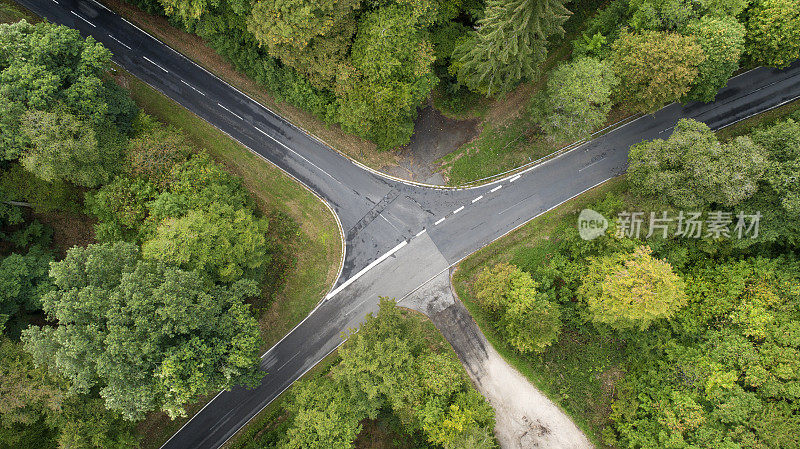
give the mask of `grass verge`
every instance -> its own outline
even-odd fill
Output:
[[[11,23],[16,22],[22,19],[25,19],[32,24],[41,20],[39,18],[21,7],[11,0],[0,0],[0,23]]]
[[[332,285],[338,273],[341,257],[341,243],[337,221],[326,206],[314,195],[281,171],[220,131],[126,72],[118,70],[115,77],[125,87],[142,110],[167,124],[183,130],[188,140],[198,148],[206,149],[217,161],[223,164],[232,172],[243,178],[245,186],[255,199],[259,209],[271,219],[271,229],[284,235],[276,235],[283,249],[275,260],[281,265],[279,270],[266,276],[273,278],[264,289],[264,294],[253,302],[266,348],[274,344],[308,314]],[[140,432],[148,437],[141,448],[157,448],[188,420],[184,419],[171,421],[162,413],[151,416],[139,426]],[[207,397],[189,409],[190,417],[211,397]]]

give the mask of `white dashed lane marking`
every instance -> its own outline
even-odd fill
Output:
[[[181,79],[181,83],[182,83],[201,95],[206,96],[206,94],[185,81]]]
[[[118,43],[129,50],[132,50],[132,48],[115,37],[113,35],[109,34],[108,35],[110,38]]]
[[[243,120],[243,118],[223,105],[219,103],[217,103],[218,105],[219,106],[231,114],[235,116],[241,120]]]
[[[481,195],[472,200],[472,203],[474,203],[482,199],[483,197],[483,195]]]
[[[162,67],[150,59],[145,56],[143,56],[143,60],[144,59],[157,67],[166,73],[168,73],[170,72],[166,69]]]
[[[490,190],[490,193],[493,193],[502,188],[502,185],[499,185],[494,188]]]
[[[519,179],[520,179],[521,175],[517,175],[515,176],[509,180],[509,182],[513,182]]]
[[[422,235],[422,234],[426,232],[426,229],[424,229],[422,230],[416,234],[416,237],[418,237]]]
[[[438,220],[434,223],[434,226],[436,226],[443,222],[445,219],[445,217],[442,218]]]
[[[95,25],[91,22],[85,18],[78,14],[73,11],[69,11],[72,12],[70,13],[87,23],[94,28],[96,28],[96,25]]]
[[[462,206],[457,209],[453,211],[453,214],[456,214],[462,211],[463,209],[464,211],[465,206]]]

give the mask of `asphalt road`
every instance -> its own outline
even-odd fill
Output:
[[[675,104],[641,118],[533,168],[482,187],[463,189],[444,189],[425,187],[393,179],[366,169],[339,154],[116,15],[91,0],[15,0],[50,21],[78,29],[106,45],[113,52],[116,63],[251,149],[307,186],[328,203],[340,219],[346,242],[345,262],[334,292],[302,323],[262,357],[262,367],[268,372],[262,384],[254,390],[237,389],[219,394],[163,447],[168,448],[217,448],[298,378],[342,342],[342,332],[359,324],[367,312],[375,311],[378,295],[401,298],[469,254],[555,206],[625,171],[628,147],[643,140],[668,137],[679,118],[695,118],[716,129],[800,97],[800,61],[785,70],[757,69],[732,79],[714,103]]]

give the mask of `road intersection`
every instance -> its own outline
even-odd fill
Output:
[[[114,53],[114,62],[237,140],[299,181],[327,203],[338,219],[345,242],[345,256],[337,285],[308,317],[262,357],[262,368],[269,373],[255,390],[236,389],[218,394],[163,447],[168,448],[218,448],[305,372],[342,343],[342,332],[357,326],[366,314],[376,310],[379,295],[403,299],[474,251],[570,199],[626,171],[628,147],[643,140],[668,137],[679,118],[694,118],[718,129],[800,97],[800,62],[784,70],[758,68],[732,79],[714,103],[672,104],[653,114],[639,118],[546,161],[483,186],[464,188],[449,188],[426,186],[383,175],[343,156],[321,142],[93,0],[15,0],[49,21],[75,28],[103,43]]]

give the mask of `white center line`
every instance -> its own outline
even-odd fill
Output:
[[[157,67],[163,71],[167,73],[169,73],[168,70],[162,67],[150,59],[145,56],[143,56],[143,60],[144,59]]]
[[[434,223],[434,226],[437,226],[445,220],[445,217],[444,217],[440,219]]]
[[[425,230],[427,229],[423,229],[415,235],[417,236],[415,237],[418,237],[427,231]]]
[[[604,157],[590,164],[585,166],[582,168],[577,171],[580,172],[598,163],[602,162],[605,158],[606,157]]]
[[[184,84],[198,93],[204,96],[206,96],[206,94],[185,81],[181,79],[180,81]]]
[[[58,4],[60,3],[56,0],[51,0],[55,3]]]
[[[132,48],[115,37],[113,35],[109,34],[108,35],[109,37],[115,41],[129,50],[132,50]]]
[[[496,192],[498,190],[502,188],[502,185],[499,185],[494,188],[490,190],[490,193]]]
[[[289,151],[296,155],[315,168],[329,177],[333,180],[340,184],[342,183],[337,179],[315,164],[300,154],[290,148],[258,127],[254,126],[255,129],[259,132],[284,148]]]
[[[509,182],[513,182],[519,179],[520,179],[521,175],[517,175],[515,176],[509,180]]]
[[[464,210],[465,206],[462,206],[452,212],[454,213],[452,214],[456,214],[463,210]]]
[[[78,14],[73,11],[69,11],[72,12],[70,13],[84,21],[90,25],[94,28],[96,28],[96,25],[95,25],[91,22],[85,18]]]
[[[219,106],[227,111],[241,120],[243,120],[243,118],[226,107],[219,103],[217,103],[218,105]]]
[[[472,200],[472,203],[474,203],[482,199],[483,197],[483,195],[481,195]]]

